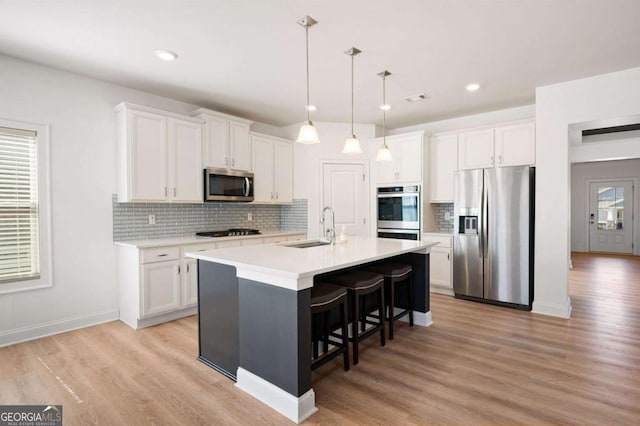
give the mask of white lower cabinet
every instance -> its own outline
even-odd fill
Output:
[[[120,299],[120,319],[134,329],[155,325],[197,313],[198,293],[198,268],[196,259],[185,257],[185,253],[269,243],[289,241],[305,239],[306,233],[288,234],[244,238],[238,237],[228,240],[195,244],[145,248],[139,248],[134,245],[122,244],[118,245],[118,276]]]
[[[445,234],[423,234],[422,239],[429,242],[438,242],[439,244],[431,248],[430,255],[430,267],[429,271],[430,281],[430,288],[431,292],[444,294],[453,295],[452,271],[453,251],[453,237]]]

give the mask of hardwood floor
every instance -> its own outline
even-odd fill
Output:
[[[398,323],[395,339],[381,349],[376,338],[362,343],[360,364],[345,373],[338,359],[314,372],[313,386],[319,411],[306,422],[310,424],[553,424],[640,425],[640,257],[596,256],[573,253],[574,268],[570,274],[570,292],[573,308],[571,320],[564,320],[432,294],[433,327],[424,328]],[[291,424],[288,420],[234,387],[231,381],[197,361],[197,318],[191,317],[136,332],[118,321],[7,347],[0,349],[0,404],[63,404],[65,425],[104,424]]]

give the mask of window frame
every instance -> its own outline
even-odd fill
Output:
[[[38,211],[40,251],[39,255],[40,267],[40,277],[32,279],[17,279],[0,283],[0,295],[19,292],[52,287],[53,283],[52,230],[51,207],[51,167],[50,144],[50,129],[49,125],[0,118],[0,127],[6,127],[33,131],[37,133],[37,144],[38,166],[37,174],[38,182]]]

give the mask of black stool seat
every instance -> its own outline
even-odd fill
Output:
[[[404,264],[392,262],[388,262],[376,265],[368,266],[367,270],[387,276],[396,278],[405,275],[410,272],[412,272],[412,266]]]
[[[324,305],[329,304],[334,301],[347,294],[346,288],[341,286],[325,282],[321,282],[311,288],[311,308],[317,308]]]
[[[408,314],[410,326],[413,326],[413,295],[412,272],[412,266],[405,264],[394,262],[386,262],[381,264],[366,266],[367,270],[384,276],[385,288],[385,302],[388,313],[386,316],[389,323],[389,339],[393,341],[394,335],[394,322],[404,316]],[[396,284],[407,284],[408,307],[396,315],[394,315]]]
[[[353,271],[347,273],[331,277],[331,281],[350,289],[359,290],[363,290],[374,287],[382,282],[384,278],[381,274],[364,271]]]
[[[330,282],[343,286],[348,290],[349,302],[349,307],[352,324],[352,334],[350,339],[353,344],[353,364],[357,366],[359,359],[359,342],[369,337],[378,332],[380,333],[380,346],[386,346],[384,321],[385,315],[384,288],[384,277],[383,275],[362,270],[356,270],[329,277]],[[376,316],[370,315],[377,319],[376,323],[367,319],[368,312],[366,302],[366,297],[374,293],[377,294],[377,304],[379,315]],[[371,329],[366,330],[366,324],[374,325]],[[359,322],[362,326],[362,330],[359,332]]]
[[[344,361],[344,370],[348,371],[350,367],[349,363],[348,328],[347,288],[326,282],[316,282],[311,289],[311,298],[310,307],[312,318],[312,346],[313,358],[311,366],[313,370],[343,353]],[[329,312],[339,306],[339,310],[341,334],[333,333],[338,326],[334,326],[330,321]],[[321,338],[323,345],[323,352],[321,356],[319,354],[318,345]],[[329,343],[335,348],[329,350]]]

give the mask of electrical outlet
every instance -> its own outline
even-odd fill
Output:
[[[253,216],[251,212],[247,213],[247,219],[248,221],[252,221],[253,220]]]
[[[152,214],[148,216],[148,224],[153,225],[157,224],[156,223],[156,215],[154,214]]]
[[[449,212],[445,212],[444,214],[444,218],[447,222],[448,221],[452,218],[451,217]]]

